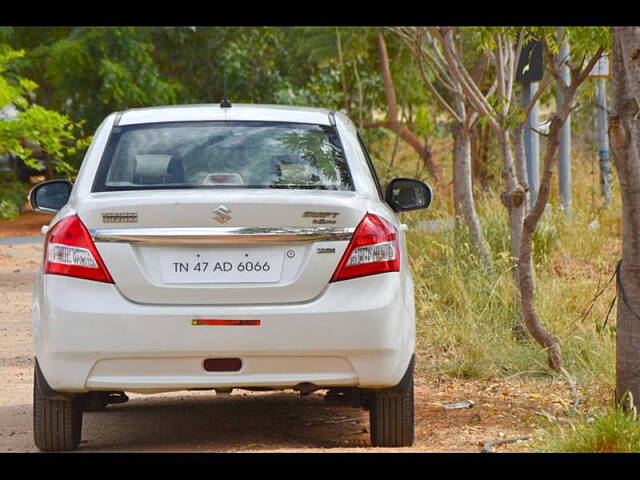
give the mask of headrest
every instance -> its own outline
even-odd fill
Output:
[[[167,174],[167,168],[172,157],[170,155],[156,154],[139,154],[135,156],[136,164],[135,175],[143,177],[165,177]]]
[[[244,180],[239,174],[235,173],[209,173],[205,178],[202,184],[205,185],[244,185]]]

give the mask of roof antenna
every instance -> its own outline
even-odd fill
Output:
[[[224,78],[224,97],[222,101],[220,103],[220,108],[231,108],[232,106],[227,97],[227,77],[225,73]]]

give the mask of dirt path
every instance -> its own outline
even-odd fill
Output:
[[[21,217],[13,221],[0,220],[0,237],[25,236],[36,236],[40,235],[40,229],[42,225],[47,225],[53,217],[53,214],[41,213],[28,210]]]
[[[105,412],[84,414],[82,451],[381,451],[369,447],[368,414],[358,409],[325,406],[322,393],[301,397],[293,392],[275,393],[252,393],[236,390],[232,395],[215,395],[210,392],[181,392],[146,396],[132,394],[129,403],[109,406]],[[564,384],[432,379],[418,379],[416,387],[416,446],[398,451],[440,451],[477,452],[483,443],[494,438],[528,435],[535,428],[537,410],[559,411],[569,395]],[[32,441],[32,385],[33,353],[30,309],[32,280],[40,262],[41,245],[0,246],[0,451],[37,451]],[[444,411],[442,404],[472,399],[476,403],[471,409]],[[498,449],[504,451],[524,446],[520,444]]]

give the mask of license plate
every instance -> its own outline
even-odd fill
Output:
[[[280,281],[285,253],[279,249],[248,249],[241,250],[192,251],[186,252],[160,252],[159,257],[163,282],[172,284],[183,283],[275,283]]]

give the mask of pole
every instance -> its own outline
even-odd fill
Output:
[[[598,110],[597,121],[599,144],[599,156],[600,178],[601,192],[604,202],[605,208],[610,206],[611,198],[611,166],[609,158],[609,144],[607,118],[606,95],[606,78],[596,78],[597,93],[596,98]]]
[[[559,179],[560,208],[570,214],[572,200],[571,183],[571,125],[570,116],[569,114],[561,130],[558,151]],[[558,30],[558,40],[560,43],[559,55],[558,57],[562,80],[568,86],[570,82],[570,70],[567,63],[569,52],[569,45],[567,36],[562,40],[564,30],[561,26]],[[557,96],[557,103],[560,104],[563,98],[561,89],[558,89]]]
[[[539,127],[539,119],[538,103],[537,101],[530,111],[524,131],[524,140],[525,154],[530,195],[530,205],[532,206],[536,203],[540,180],[539,141],[537,131]],[[523,92],[523,106],[526,107],[538,89],[538,82],[522,82]]]

